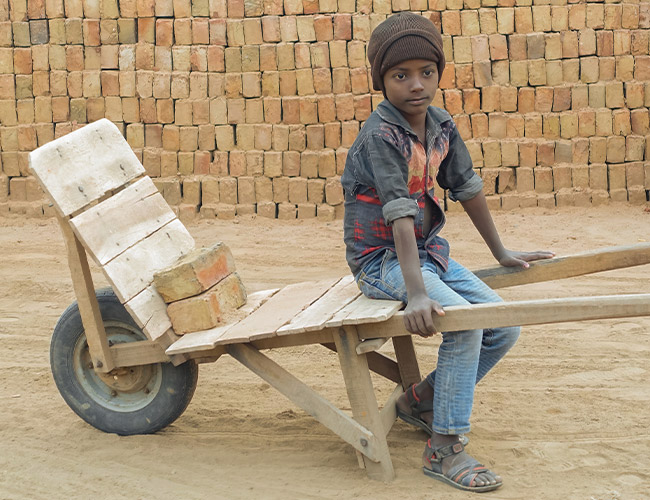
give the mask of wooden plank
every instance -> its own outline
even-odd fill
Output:
[[[531,283],[560,279],[616,269],[636,266],[650,263],[650,243],[642,243],[637,245],[612,247],[587,252],[575,255],[532,262],[528,269],[507,267],[498,267],[473,271],[477,276],[494,289]]]
[[[393,391],[380,412],[380,416],[385,436],[389,433],[397,418],[396,409],[396,403],[398,398],[404,393],[401,384],[398,384]]]
[[[85,251],[81,243],[74,234],[66,219],[58,218],[67,249],[69,266],[73,283],[73,287],[77,301],[91,357],[95,370],[105,373],[111,371],[115,366],[109,346],[95,291],[94,286]]]
[[[165,353],[163,348],[155,342],[149,341],[139,341],[135,342],[129,342],[117,344],[110,347],[110,350],[115,363],[115,367],[120,367],[137,366],[156,363],[170,362],[170,358]]]
[[[218,340],[237,323],[229,324],[215,327],[207,330],[185,334],[181,338],[168,348],[166,352],[168,355],[186,353],[192,353],[210,350],[214,348]],[[278,289],[273,289],[253,293],[247,296],[247,302],[237,311],[243,314],[250,314],[258,308],[278,291]]]
[[[306,282],[290,285],[282,289],[258,309],[227,332],[217,341],[215,345],[223,345],[242,342],[246,342],[275,336],[275,331],[288,322],[296,315],[309,306],[331,288],[339,279],[316,282]]]
[[[380,442],[370,431],[348,416],[302,382],[250,345],[228,345],[228,353],[275,388],[298,406],[304,410],[356,449],[360,451],[373,460],[378,460],[380,457],[377,451]]]
[[[377,352],[370,352],[366,354],[366,358],[370,370],[387,379],[399,384],[401,384],[401,378],[398,365],[395,361]],[[323,346],[335,352],[336,352],[336,347],[334,343],[330,342],[321,342]]]
[[[358,355],[365,354],[379,350],[388,340],[388,338],[376,338],[372,339],[367,339],[361,342],[356,348],[356,351]]]
[[[124,305],[129,313],[151,341],[152,340],[157,340],[169,330],[172,326],[170,319],[167,313],[167,305],[156,290],[154,285],[150,285],[127,302]]]
[[[377,442],[375,449],[376,457],[370,457],[364,449],[359,450],[364,454],[364,462],[369,477],[376,480],[391,481],[395,475],[384,431],[384,425],[380,415],[367,361],[365,355],[356,355],[356,345],[360,342],[355,326],[346,326],[339,329],[338,333],[334,335],[334,339],[340,362],[345,384],[354,418],[363,426],[373,433]]]
[[[324,327],[336,327],[344,325],[360,324],[372,322],[379,322],[388,319],[403,307],[403,303],[398,301],[371,299],[361,294],[358,298],[339,311],[329,320],[325,323]]]
[[[131,180],[146,172],[117,127],[107,119],[101,119],[46,144],[31,152],[29,156],[29,164],[35,176],[60,213],[67,216],[102,197],[106,193],[127,183]]]
[[[326,322],[339,310],[358,297],[361,293],[352,276],[347,276],[343,278],[320,298],[310,306],[296,316],[287,324],[277,330],[277,335],[285,335],[321,329]]]
[[[155,272],[170,266],[176,262],[181,256],[190,252],[194,247],[194,240],[181,222],[176,219],[130,248],[107,264],[103,268],[117,295],[124,304],[151,284]]]
[[[411,336],[403,336],[401,337],[393,337],[392,340],[396,356],[402,382],[402,386],[404,390],[413,384],[418,384],[421,380],[421,376],[412,338]]]
[[[628,317],[650,316],[650,294],[640,294],[636,295],[618,295],[551,299],[456,306],[447,307],[445,316],[438,316],[433,320],[437,330],[447,332],[471,329],[558,323],[577,321]],[[412,335],[404,328],[402,311],[384,322],[370,325],[358,325],[360,338],[390,337]]]
[[[99,265],[104,265],[130,247],[153,233],[176,218],[172,211],[149,177],[144,177],[113,196],[73,218],[70,223],[87,250]]]

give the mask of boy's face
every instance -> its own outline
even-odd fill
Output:
[[[404,61],[389,69],[384,75],[383,80],[386,97],[396,108],[400,110],[408,121],[421,119],[425,117],[427,109],[433,99],[438,88],[438,74],[437,65],[434,61],[419,59],[412,59]]]

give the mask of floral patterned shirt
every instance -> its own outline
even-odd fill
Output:
[[[470,155],[449,114],[443,110],[429,105],[426,120],[426,147],[421,142],[399,110],[385,99],[368,118],[348,153],[344,172],[341,179],[345,197],[344,236],[347,262],[356,278],[366,264],[388,251],[395,252],[395,246],[391,225],[394,220],[403,217],[413,217],[415,233],[421,264],[429,257],[446,271],[449,255],[449,243],[438,235],[445,222],[444,210],[434,192],[434,177],[440,187],[448,190],[452,201],[470,200],[482,190],[482,180],[473,170]],[[429,197],[433,208],[428,235],[424,234],[425,197]]]

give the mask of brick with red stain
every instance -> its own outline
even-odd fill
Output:
[[[178,263],[168,269],[156,273],[154,277],[154,283],[159,293],[167,303],[177,301],[197,295],[212,287],[227,276],[235,271],[235,265],[233,257],[227,246],[222,243],[218,243],[212,247],[199,249],[182,258]]]
[[[181,334],[212,328],[227,320],[229,314],[246,302],[246,291],[237,273],[232,273],[204,293],[196,296],[174,302],[168,305],[167,311],[175,332]]]

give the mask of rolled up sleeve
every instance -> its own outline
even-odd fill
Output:
[[[408,167],[405,157],[397,147],[381,136],[372,136],[367,143],[370,171],[373,177],[373,183],[382,206],[382,214],[387,225],[391,224],[396,219],[404,217],[413,217],[418,213],[419,208],[416,200],[410,198],[407,182],[408,178]]]
[[[466,146],[459,134],[454,124],[453,129],[450,134],[448,154],[441,164],[439,170],[437,177],[437,181],[442,188],[448,190],[450,199],[454,201],[466,201],[476,196],[483,189],[483,183],[481,178],[474,172],[471,158]]]

